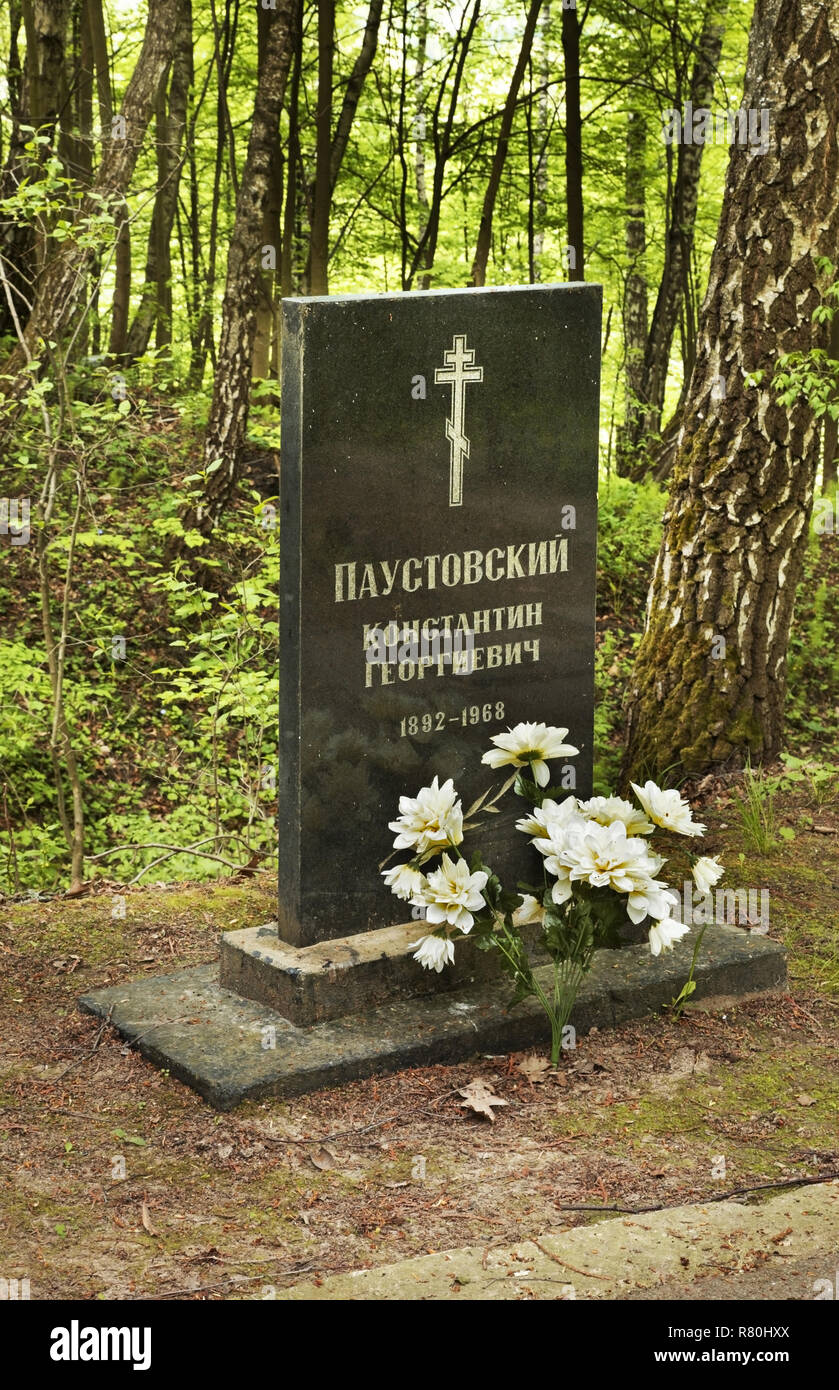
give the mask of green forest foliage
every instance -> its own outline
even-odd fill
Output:
[[[3,457],[3,494],[38,498],[53,458],[58,489],[42,550],[56,628],[67,605],[64,699],[84,795],[86,873],[120,881],[210,877],[275,854],[278,534],[276,520],[280,404],[275,380],[254,382],[245,475],[238,499],[209,538],[183,522],[188,500],[202,496],[201,440],[209,405],[229,244],[253,107],[257,62],[256,11],[209,3],[193,11],[194,71],[171,255],[171,322],[136,365],[105,360],[114,289],[113,223],[106,210],[79,226],[64,215],[80,192],[45,135],[29,134],[34,173],[0,202],[0,221],[30,220],[59,245],[63,235],[90,238],[99,278],[68,345],[47,344]],[[646,275],[652,304],[663,267],[665,229],[673,178],[672,153],[661,139],[661,111],[683,101],[703,15],[666,0],[645,9],[595,0],[587,10],[581,52],[587,278],[605,285],[597,682],[597,791],[610,789],[619,757],[622,695],[638,636],[667,493],[653,482],[633,483],[615,473],[615,436],[624,415],[625,131],[630,109],[645,116]],[[330,292],[375,292],[402,288],[424,219],[416,178],[418,153],[431,177],[433,106],[448,74],[459,7],[415,4],[385,10],[373,69],[364,87],[331,208]],[[66,880],[68,859],[56,787],[68,796],[66,777],[49,752],[54,706],[45,658],[38,548],[3,539],[0,581],[0,892],[54,889]],[[487,284],[569,279],[564,176],[564,83],[557,0],[541,20],[516,115],[496,208]],[[453,120],[437,251],[429,281],[437,288],[468,281],[499,116],[523,29],[524,5],[495,0],[482,6]],[[839,664],[821,659],[839,617],[839,534],[813,539],[793,642],[790,714],[791,747],[805,756],[829,745],[839,727]],[[712,145],[705,154],[688,292],[673,350],[665,416],[680,397],[686,336],[697,317],[720,206],[727,151]],[[308,199],[314,174],[317,58],[315,5],[304,6],[291,290],[304,292]],[[155,126],[151,126],[130,188],[132,316],[140,301],[157,178]],[[147,6],[112,0],[105,10],[117,110],[142,42]],[[751,8],[750,0],[730,0],[715,105],[737,107]],[[336,92],[347,86],[367,9],[341,4],[337,10]],[[0,73],[0,158],[10,148],[12,61]],[[424,68],[416,77],[423,7],[429,26]],[[0,52],[9,52],[9,8],[0,13]],[[289,149],[288,108],[278,133],[280,150]]]

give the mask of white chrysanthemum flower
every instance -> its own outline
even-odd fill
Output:
[[[439,787],[436,775],[430,786],[422,788],[415,799],[403,795],[399,801],[400,817],[388,827],[398,835],[393,844],[396,849],[411,848],[421,855],[449,845],[457,845],[463,840],[463,823],[462,806],[451,779]]]
[[[573,896],[570,869],[563,857],[567,845],[574,837],[584,833],[590,824],[579,812],[575,798],[570,798],[571,805],[564,801],[558,808],[554,802],[543,803],[543,809],[551,805],[557,813],[552,813],[546,819],[546,828],[541,837],[534,837],[533,846],[545,856],[545,869],[557,880],[552,886],[552,899],[559,906],[566,902]]]
[[[623,798],[615,796],[606,797],[598,796],[579,803],[579,810],[588,819],[603,825],[609,825],[617,821],[622,822],[626,827],[628,835],[644,835],[653,833],[654,826],[632,803]]]
[[[419,962],[424,968],[441,973],[445,965],[453,963],[454,959],[454,944],[451,939],[430,935],[410,944],[409,949],[418,948],[414,952],[413,958]]]
[[[659,880],[648,878],[636,882],[635,886],[628,896],[626,906],[627,913],[631,921],[637,925],[647,916],[657,919],[665,919],[681,903],[678,895],[667,887],[665,883]]]
[[[647,844],[643,839],[628,836],[623,822],[616,822],[609,826],[602,826],[596,822],[586,822],[584,830],[572,830],[565,835],[564,843],[557,856],[558,863],[568,869],[570,882],[583,881],[595,887],[607,886],[620,893],[632,893],[639,883],[650,877],[650,863]],[[550,868],[551,862],[548,858],[545,866]]]
[[[528,894],[523,894],[520,906],[513,911],[512,918],[513,924],[518,927],[533,924],[543,924],[545,911],[541,903],[535,896]]]
[[[422,900],[426,907],[426,919],[435,926],[445,923],[466,933],[471,929],[474,921],[473,913],[486,906],[482,892],[489,875],[482,871],[471,873],[467,862],[463,859],[453,860],[444,852],[440,868],[428,874]]]
[[[569,900],[573,895],[570,872],[567,867],[561,864],[555,855],[545,860],[545,869],[556,877],[556,882],[552,885],[551,894],[554,903],[560,906]]]
[[[655,956],[672,949],[674,943],[690,931],[688,926],[674,920],[665,918],[654,923],[649,930],[649,942],[651,954]]]
[[[723,875],[725,871],[723,866],[719,862],[718,857],[701,856],[695,863],[692,870],[694,881],[700,893],[707,894]]]
[[[569,730],[538,723],[521,723],[506,732],[492,736],[492,742],[497,746],[483,755],[482,762],[494,768],[509,765],[520,767],[530,766],[534,780],[540,786],[546,786],[551,778],[546,760],[577,755],[579,749],[563,742]]]
[[[420,871],[409,864],[402,864],[381,872],[386,884],[397,898],[410,902],[423,891],[425,884],[425,877]]]
[[[690,805],[676,790],[663,790],[652,781],[647,781],[643,789],[633,782],[631,785],[647,815],[656,825],[686,836],[697,836],[703,834],[706,826],[693,821]]]
[[[566,827],[573,823],[579,822],[580,818],[577,799],[572,795],[560,802],[547,798],[540,807],[535,807],[529,815],[517,821],[516,828],[523,833],[531,835],[535,840],[550,839],[552,826]]]

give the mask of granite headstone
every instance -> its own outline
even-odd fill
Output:
[[[408,920],[412,910],[388,893],[378,867],[390,853],[399,796],[452,776],[465,808],[500,776],[480,763],[492,736],[523,720],[565,726],[580,755],[554,771],[568,792],[590,793],[592,761],[594,619],[601,289],[579,284],[283,301],[279,846],[279,937],[299,947]],[[481,832],[483,854],[512,886],[527,870],[525,837],[514,835],[512,807]]]

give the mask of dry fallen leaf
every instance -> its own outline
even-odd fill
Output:
[[[799,1105],[804,1107],[808,1107],[816,1104],[816,1099],[807,1093],[801,1093],[796,1098]]]
[[[532,1054],[524,1058],[518,1065],[517,1070],[523,1074],[531,1084],[536,1084],[544,1081],[551,1068],[550,1062],[547,1058]]]
[[[150,1236],[157,1236],[157,1232],[152,1223],[149,1210],[146,1199],[143,1198],[141,1206],[141,1216],[142,1226]]]
[[[308,1155],[310,1160],[317,1169],[322,1171],[330,1169],[334,1167],[337,1161],[337,1155],[330,1149],[326,1146],[322,1146]]]
[[[506,1106],[508,1102],[496,1096],[492,1090],[484,1081],[477,1079],[471,1082],[465,1087],[458,1090],[457,1094],[463,1098],[459,1103],[462,1107],[472,1109],[475,1113],[483,1115],[494,1123],[494,1117],[492,1110],[492,1106]]]
[[[790,1226],[769,1239],[772,1243],[779,1244],[788,1236],[793,1233],[793,1227]]]
[[[595,1069],[595,1064],[591,1059],[585,1058],[577,1062],[572,1069],[575,1074],[583,1075],[592,1073]]]

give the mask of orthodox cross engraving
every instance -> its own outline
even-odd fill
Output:
[[[435,384],[451,384],[452,392],[451,414],[446,423],[446,437],[450,442],[450,506],[463,505],[463,463],[470,455],[470,442],[465,433],[465,388],[468,383],[479,383],[483,381],[484,368],[475,365],[475,350],[466,346],[466,335],[454,335],[452,348],[444,351],[444,366],[435,369]]]

